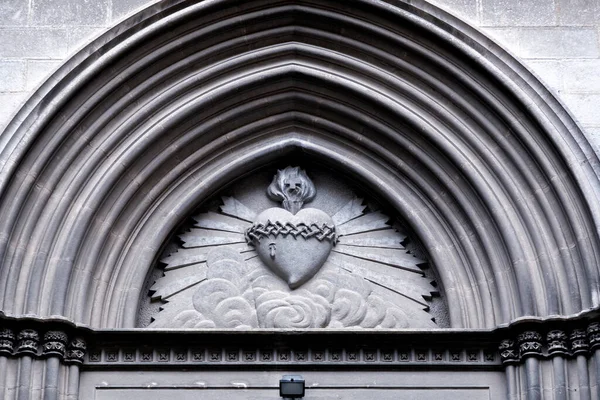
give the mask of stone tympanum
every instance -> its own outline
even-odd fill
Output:
[[[223,197],[221,207],[195,215],[193,228],[179,236],[183,244],[163,260],[164,272],[151,289],[153,298],[162,300],[161,310],[153,314],[150,327],[165,328],[208,328],[243,329],[266,328],[431,328],[436,326],[428,312],[429,300],[436,290],[419,266],[424,262],[411,254],[402,244],[406,237],[387,222],[391,219],[380,211],[369,209],[351,188],[326,171],[318,172],[319,190],[304,170],[297,167],[288,167],[278,171],[266,191],[258,187],[265,177],[258,174],[234,185],[235,196]]]

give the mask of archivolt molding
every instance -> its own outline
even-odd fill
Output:
[[[355,1],[350,8],[344,1],[189,1],[165,0],[121,23],[76,55],[27,102],[2,137],[0,192],[1,309],[10,314],[60,315],[96,327],[133,327],[143,281],[166,239],[201,202],[234,179],[293,152],[322,161],[357,180],[389,202],[421,239],[438,271],[449,308],[453,328],[490,328],[525,315],[573,314],[599,305],[598,236],[598,159],[566,111],[528,71],[486,37],[447,14],[421,1]]]

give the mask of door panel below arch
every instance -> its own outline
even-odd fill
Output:
[[[81,379],[80,400],[160,400],[174,398],[178,400],[228,399],[263,400],[280,398],[278,385],[282,375],[289,374],[301,374],[306,381],[306,392],[305,399],[324,400],[344,399],[361,400],[377,399],[382,400],[405,398],[416,400],[444,400],[451,398],[466,400],[491,400],[505,398],[506,394],[504,375],[501,371],[349,371],[341,369],[324,371],[320,370],[299,371],[295,370],[265,371],[238,370],[230,371],[84,371]]]

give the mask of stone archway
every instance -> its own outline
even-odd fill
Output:
[[[339,166],[386,199],[417,233],[435,264],[446,295],[452,328],[493,330],[529,317],[535,323],[560,314],[562,319],[598,309],[600,287],[598,265],[598,160],[569,115],[534,77],[493,42],[461,22],[424,3],[357,1],[351,8],[339,1],[250,1],[231,6],[230,2],[164,1],[123,22],[80,52],[31,98],[7,129],[8,142],[0,156],[2,201],[0,205],[1,309],[18,321],[24,314],[39,317],[59,316],[95,328],[134,328],[142,284],[167,237],[200,203],[238,176],[297,149]],[[536,388],[535,371],[524,372]],[[587,314],[574,318],[587,327]]]

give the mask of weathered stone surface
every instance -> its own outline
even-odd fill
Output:
[[[474,24],[478,22],[478,0],[432,0],[429,2],[460,18],[462,18]]]
[[[123,18],[127,15],[144,8],[158,1],[159,0],[113,0],[112,9],[112,18],[113,22]]]
[[[581,124],[600,125],[600,114],[598,111],[598,106],[600,103],[600,94],[596,93],[565,93],[562,97],[576,118]]]
[[[600,3],[596,0],[556,0],[556,6],[558,14],[558,24],[561,25],[586,26],[592,26],[597,25],[600,21]]]
[[[67,40],[68,46],[68,52],[72,54],[79,50],[88,44],[99,36],[105,31],[106,31],[106,27],[100,26],[77,26],[69,29]]]
[[[32,12],[31,19],[33,24],[45,26],[76,25],[102,25],[108,23],[108,13],[111,2],[106,0],[32,0]]]
[[[517,29],[519,48],[516,55],[527,58],[596,58],[600,56],[598,33],[596,29],[590,28],[532,28],[524,29]]]
[[[0,93],[0,125],[2,121],[6,125],[9,121],[10,117],[16,112],[18,108],[23,102],[29,94],[28,92],[13,92],[9,93]]]
[[[541,81],[545,83],[548,87],[554,91],[554,93],[559,93],[563,88],[563,70],[561,62],[556,60],[530,60],[527,64],[533,71],[536,74],[540,77]]]
[[[16,92],[25,90],[25,69],[26,65],[24,61],[6,61],[0,60],[0,81],[0,92]]]
[[[566,60],[562,62],[562,78],[564,86],[569,93],[575,92],[600,93],[600,59],[591,59],[589,60]]]
[[[490,36],[490,37],[509,51],[514,54],[518,54],[520,51],[520,37],[519,33],[516,29],[512,28],[506,28],[495,27],[491,28],[485,28],[485,33]]]
[[[57,69],[62,63],[62,61],[56,60],[27,60],[26,77],[26,89],[31,91],[44,81],[47,77]]]
[[[597,125],[584,125],[584,129],[588,138],[592,144],[594,144],[597,152],[600,152],[600,125],[596,126]]]
[[[2,0],[0,3],[0,26],[18,26],[23,25],[27,23],[28,9],[28,2],[23,0]]]
[[[556,15],[555,2],[552,0],[521,0],[517,1],[507,0],[481,0],[482,8],[482,15],[481,22],[483,26],[543,26],[554,25],[556,22]]]
[[[60,28],[8,28],[4,29],[0,29],[0,43],[3,43],[0,47],[0,58],[4,57],[17,58],[64,58],[67,54],[67,30]]]

